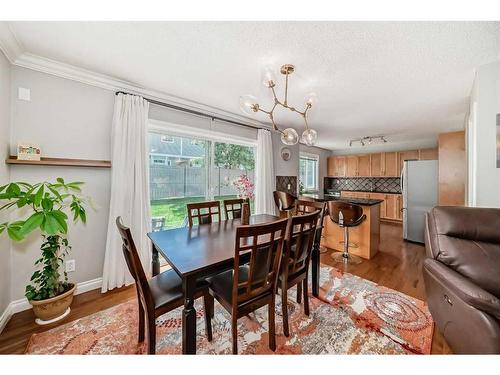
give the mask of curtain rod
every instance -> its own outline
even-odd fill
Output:
[[[251,125],[223,118],[206,113],[194,110],[163,102],[152,99],[142,97],[143,99],[149,102],[149,103],[165,107],[184,112],[204,117],[210,118],[213,120],[218,120],[233,124],[250,128],[255,129],[264,129],[266,128]],[[121,94],[130,95],[136,95],[132,94],[126,92],[120,91],[116,91],[115,95]]]

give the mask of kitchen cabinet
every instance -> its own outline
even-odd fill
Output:
[[[346,159],[347,171],[346,176],[349,177],[357,177],[358,175],[358,156],[354,155],[350,156],[347,156]]]
[[[456,206],[463,206],[465,203],[466,192],[467,162],[465,148],[465,134],[463,130],[457,132],[443,133],[439,134],[439,199],[438,198],[439,205]]]
[[[385,196],[386,210],[386,214],[385,218],[388,219],[393,220],[397,220],[398,216],[397,211],[397,195],[395,194],[386,194]]]
[[[417,150],[407,150],[409,151],[404,151],[398,152],[398,156],[399,174],[401,174],[403,167],[404,161],[407,160],[419,160],[419,151]]]
[[[374,177],[379,177],[383,176],[383,166],[382,153],[373,153],[375,154],[370,154],[370,164],[371,176]]]
[[[370,193],[370,199],[379,199],[383,200],[380,207],[380,217],[381,219],[385,219],[386,217],[386,208],[385,195],[387,194],[381,193]]]
[[[403,219],[403,199],[402,194],[397,194],[397,213],[396,211],[397,220],[402,221]]]
[[[383,172],[382,176],[387,177],[399,177],[400,173],[398,169],[398,156],[397,152],[386,152],[382,154],[383,166]]]
[[[343,177],[347,174],[345,173],[346,165],[346,157],[344,156],[332,156],[334,157],[329,157],[327,160],[327,172],[329,177]]]
[[[358,156],[358,176],[369,177],[370,177],[370,154],[364,154],[366,155],[362,155]]]
[[[436,148],[432,148],[430,149],[423,149],[419,150],[419,160],[438,160],[438,149]]]
[[[353,198],[374,199],[378,199],[383,200],[380,207],[380,219],[384,220],[397,221],[402,221],[402,195],[394,193],[373,193],[369,192],[349,191],[341,191],[341,198]]]

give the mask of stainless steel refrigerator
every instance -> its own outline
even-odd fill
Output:
[[[403,198],[403,238],[410,241],[424,243],[424,236],[425,213],[438,204],[438,160],[409,160],[404,162],[401,180],[401,186]]]

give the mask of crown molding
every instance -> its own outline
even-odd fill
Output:
[[[14,60],[13,65],[37,71],[97,87],[112,91],[122,91],[147,98],[172,104],[189,109],[203,112],[220,118],[249,124],[268,129],[270,125],[215,107],[210,106],[197,102],[171,95],[160,91],[148,89],[132,82],[107,75],[98,73],[85,69],[29,53],[22,53]]]
[[[23,48],[21,44],[17,39],[7,22],[3,21],[4,22],[0,22],[0,49],[11,63],[14,64],[17,59],[23,52]]]

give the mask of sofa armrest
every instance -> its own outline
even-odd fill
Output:
[[[445,285],[462,300],[466,303],[476,308],[493,316],[500,321],[500,300],[496,297],[478,286],[457,272],[446,266],[438,261],[428,258],[424,260],[424,269],[433,275]]]

